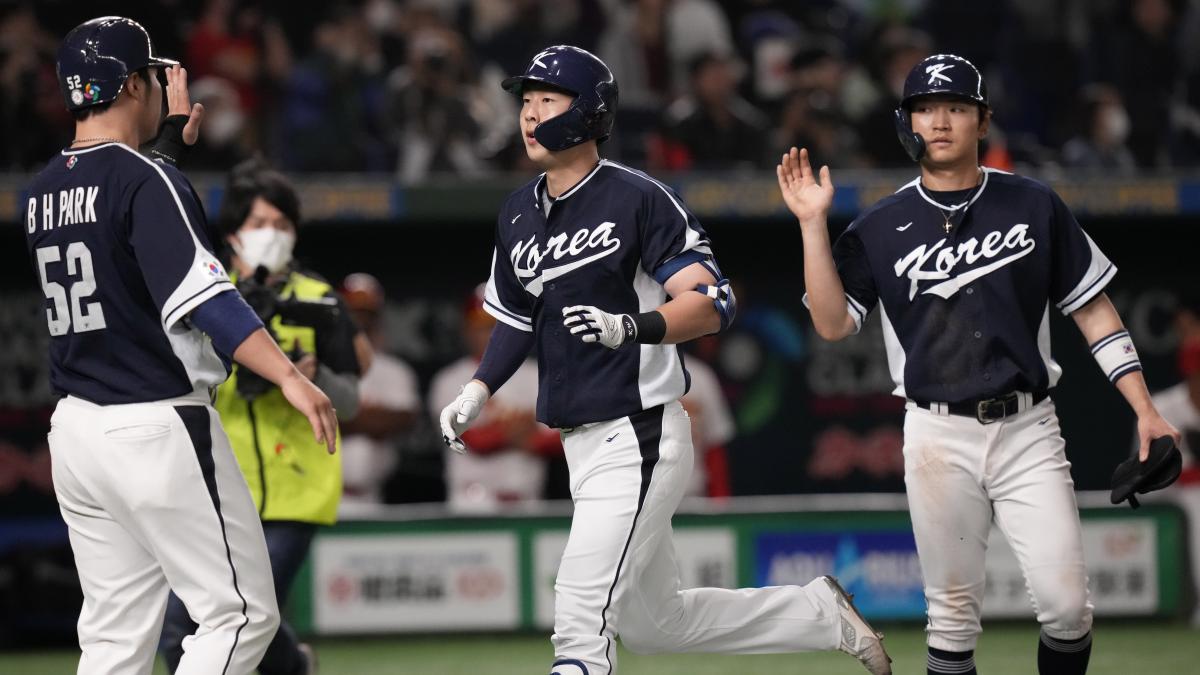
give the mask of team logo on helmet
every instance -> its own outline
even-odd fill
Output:
[[[87,100],[96,100],[100,95],[101,87],[92,83],[88,83],[84,88],[83,97]]]
[[[83,92],[77,89],[71,91],[70,95],[72,103],[77,106],[82,104],[85,101]]]
[[[544,69],[548,69],[548,66],[541,59],[554,54],[554,50],[547,49],[534,56],[531,62],[531,66],[536,65]]]
[[[941,81],[948,82],[952,82],[951,78],[942,72],[954,67],[954,64],[939,63],[930,65],[926,68],[926,72],[929,76],[928,85],[933,85]]]

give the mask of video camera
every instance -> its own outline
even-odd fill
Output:
[[[256,313],[277,343],[279,339],[272,330],[271,321],[278,316],[283,324],[310,327],[319,333],[332,329],[338,320],[341,312],[338,302],[332,298],[322,298],[314,300],[301,300],[294,297],[282,297],[276,289],[266,283],[269,272],[265,267],[259,266],[251,277],[239,281],[237,288],[247,303]],[[249,369],[239,367],[237,377],[237,393],[247,400],[252,400],[272,389],[274,385]],[[296,344],[288,355],[294,361],[298,361],[304,354]]]

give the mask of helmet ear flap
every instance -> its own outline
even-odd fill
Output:
[[[910,159],[915,162],[919,161],[925,153],[926,145],[922,136],[912,130],[911,121],[908,111],[901,104],[894,112],[894,123],[896,132],[900,142]]]

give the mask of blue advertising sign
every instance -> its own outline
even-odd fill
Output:
[[[901,531],[858,531],[822,533],[760,532],[754,538],[755,586],[803,585],[820,575],[831,574],[837,577],[844,588],[855,596],[855,604],[864,615],[873,619],[918,619],[924,617],[926,611],[919,563],[912,533]]]

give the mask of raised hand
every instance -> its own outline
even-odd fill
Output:
[[[828,166],[821,166],[819,180],[814,174],[810,164],[807,150],[792,147],[789,152],[784,154],[777,168],[777,177],[782,195],[789,209],[803,225],[819,220],[823,224],[826,216],[832,205],[834,190]]]
[[[167,82],[166,93],[168,108],[167,116],[180,115],[188,115],[188,120],[182,131],[183,142],[190,146],[197,142],[200,128],[204,115],[204,106],[199,103],[191,104],[187,81],[187,71],[179,65],[166,67],[165,72]]]

